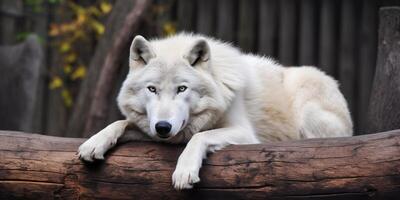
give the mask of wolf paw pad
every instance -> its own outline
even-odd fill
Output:
[[[104,155],[109,148],[112,147],[115,142],[109,142],[108,140],[99,138],[91,138],[88,140],[79,147],[78,151],[78,155],[81,160],[92,162],[95,160],[102,160],[104,159]]]
[[[173,172],[172,181],[174,186],[176,190],[188,189],[192,188],[194,183],[196,183],[200,181],[200,179],[198,175],[198,172],[194,170],[182,170],[176,169],[174,173]]]

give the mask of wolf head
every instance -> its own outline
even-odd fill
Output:
[[[130,70],[124,82],[117,99],[120,110],[131,122],[155,140],[170,142],[187,142],[193,134],[209,128],[215,124],[226,109],[227,104],[224,98],[223,83],[218,81],[214,74],[212,54],[208,41],[200,36],[194,37],[182,37],[159,40],[147,41],[143,36],[136,36],[133,41],[130,48],[130,56],[129,60]]]

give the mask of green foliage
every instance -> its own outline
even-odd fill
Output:
[[[77,85],[74,83],[85,78],[88,64],[84,56],[88,56],[79,53],[83,46],[89,46],[91,45],[90,41],[99,39],[105,32],[105,27],[101,19],[101,18],[111,12],[112,4],[107,0],[100,1],[88,6],[83,6],[72,0],[64,0],[59,8],[59,13],[67,13],[72,14],[72,19],[58,23],[50,24],[49,35],[56,41],[53,45],[57,51],[61,59],[60,65],[56,68],[60,68],[59,73],[53,74],[49,86],[50,89],[55,90],[61,90],[61,95],[64,101],[64,105],[69,108],[73,105],[74,96],[73,87]]]

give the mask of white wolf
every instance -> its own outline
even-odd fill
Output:
[[[84,160],[103,159],[104,153],[119,141],[141,139],[146,135],[157,141],[175,143],[188,143],[178,160],[177,165],[172,177],[172,183],[176,189],[190,188],[199,180],[199,170],[207,152],[212,152],[231,144],[252,144],[265,142],[308,138],[352,136],[352,123],[345,99],[339,90],[335,80],[313,67],[284,67],[267,58],[243,54],[233,46],[205,36],[192,34],[181,34],[167,38],[148,41],[141,36],[136,36],[131,44],[129,61],[130,69],[121,89],[117,100],[120,109],[127,119],[114,122],[79,146],[79,157]],[[124,130],[129,125],[133,125],[136,131],[124,133]]]

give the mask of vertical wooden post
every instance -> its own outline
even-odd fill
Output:
[[[244,51],[249,52],[254,51],[256,47],[256,42],[254,38],[256,34],[256,27],[257,23],[256,22],[257,18],[256,11],[257,5],[257,1],[255,0],[240,0],[239,5],[239,19],[238,30],[239,28],[238,35],[238,41],[239,45]]]
[[[49,38],[48,34],[49,26],[49,21],[50,17],[49,12],[49,2],[45,1],[42,5],[43,6],[43,10],[41,15],[33,16],[30,22],[33,24],[33,31],[43,40],[43,44],[41,46],[43,50],[43,57],[40,64],[40,69],[38,81],[38,86],[36,92],[36,102],[34,108],[35,109],[34,114],[32,132],[43,133],[45,132],[46,115],[47,105],[48,83],[48,76],[47,71],[49,56],[48,58],[49,42]]]
[[[315,65],[316,63],[317,42],[316,37],[317,39],[317,8],[318,2],[314,0],[303,0],[300,4],[300,9],[299,36],[298,40],[299,40],[298,52],[299,56],[299,60],[298,65]]]
[[[31,130],[34,122],[34,108],[37,97],[36,91],[39,80],[40,65],[41,63],[43,53],[37,37],[31,34],[24,42],[16,45],[8,45],[0,46],[0,120],[1,118],[0,129],[5,130],[15,130],[26,131]]]
[[[69,116],[69,111],[64,102],[62,95],[62,89],[46,89],[46,104],[44,129],[47,135],[58,136],[62,136],[66,130]],[[59,41],[59,38],[49,37],[48,43],[49,52],[45,55],[49,57],[48,62],[47,73],[49,77],[52,75],[62,74],[63,69],[59,66],[62,62],[62,58],[56,46],[52,45]],[[68,16],[66,12],[62,13],[58,12],[59,10],[54,6],[49,7],[49,14],[51,19],[48,21],[51,23],[64,23],[71,20],[72,16]],[[65,4],[60,4],[64,7],[64,10],[67,5]]]
[[[341,2],[340,30],[339,51],[339,76],[340,88],[348,103],[350,111],[352,112],[353,121],[357,122],[355,114],[355,94],[355,88],[356,68],[357,64],[356,59],[356,49],[357,45],[356,40],[357,26],[356,28],[357,23],[356,14],[357,6],[355,1],[343,0]]]
[[[325,72],[330,75],[335,76],[336,74],[335,70],[337,67],[337,47],[338,49],[337,40],[337,26],[338,10],[337,1],[327,0],[322,0],[321,3],[319,34],[319,57],[318,66]]]
[[[216,33],[218,38],[229,42],[233,42],[235,39],[235,32],[236,34],[235,25],[236,21],[235,6],[237,3],[237,1],[231,0],[219,0],[218,3],[217,22]]]
[[[2,12],[6,12],[7,14],[3,13],[0,19],[0,44],[8,44],[8,45],[16,43],[16,39],[15,35],[19,30],[17,21],[19,20],[16,18],[22,16],[23,5],[23,1],[21,0],[15,0],[11,1],[3,0],[4,1],[0,1],[0,9]]]
[[[258,49],[259,53],[269,56],[276,57],[277,55],[277,48],[278,42],[277,44],[278,34],[278,0],[263,0],[259,2],[259,25],[258,23],[259,28],[258,35]]]
[[[378,0],[369,0],[367,1],[362,1],[362,9],[360,33],[358,40],[359,46],[358,53],[359,67],[357,75],[358,75],[357,84],[358,82],[357,99],[357,103],[356,107],[358,119],[358,130],[357,134],[361,134],[365,133],[367,124],[367,116],[368,104],[376,63],[377,50],[378,28],[377,24],[378,20]]]
[[[201,1],[197,1],[198,8],[197,19],[197,32],[202,33],[206,35],[214,35],[215,28],[214,23],[215,25],[215,8],[216,8],[215,4],[213,0],[203,0]]]
[[[368,129],[369,133],[376,131],[383,131],[400,128],[400,7],[385,7],[380,10],[378,53],[377,63],[369,107],[368,122]]]
[[[279,46],[279,60],[282,64],[287,65],[292,65],[296,64],[297,58],[297,50],[296,52],[297,46],[296,42],[297,30],[297,1],[295,0],[280,0],[280,11]]]
[[[178,29],[182,31],[190,31],[194,30],[195,18],[195,5],[196,1],[194,0],[178,0],[177,11],[178,25]]]

